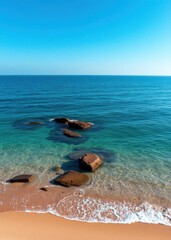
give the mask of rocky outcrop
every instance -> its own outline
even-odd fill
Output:
[[[58,123],[64,124],[68,124],[69,127],[75,129],[86,129],[91,127],[93,125],[87,122],[84,122],[76,120],[71,120],[68,118],[63,117],[61,118],[55,118],[54,121]]]
[[[73,186],[81,186],[85,184],[88,180],[89,179],[87,175],[85,174],[84,174],[77,172],[73,171],[69,171],[65,173],[61,176],[55,180],[55,183],[68,187]]]
[[[93,125],[87,122],[75,121],[70,121],[69,123],[68,121],[68,125],[70,128],[77,129],[86,129],[91,127]]]
[[[73,138],[74,137],[81,137],[81,135],[72,131],[71,131],[67,129],[63,129],[63,133],[65,136]]]
[[[80,167],[81,167],[88,171],[92,171],[91,172],[96,170],[97,168],[101,166],[102,162],[101,158],[97,155],[95,154],[87,153],[83,155],[79,160]]]
[[[19,175],[12,178],[8,180],[7,181],[7,182],[12,183],[20,182],[23,183],[31,182],[33,179],[34,178],[33,175],[25,174],[21,174],[23,175]]]
[[[54,118],[55,122],[65,124],[69,124],[67,123],[71,120],[67,118],[55,118],[55,120]]]

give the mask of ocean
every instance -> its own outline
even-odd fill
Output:
[[[157,223],[171,225],[171,77],[129,76],[0,76],[0,211],[15,210],[20,211],[47,212],[70,219],[74,219],[82,221],[122,223],[140,222]],[[80,171],[76,157],[85,152],[91,152],[102,155],[104,159],[103,165],[94,173],[87,173],[90,179],[89,184],[79,187],[66,188],[54,185],[51,180],[56,177],[52,171],[52,167],[58,165],[65,171],[70,170]],[[92,128],[80,132],[83,138],[77,139],[71,139],[61,135],[61,125],[52,121],[56,117],[67,117],[71,119],[76,119],[93,123]],[[6,182],[9,178],[23,173],[32,173],[35,177],[34,182],[23,187],[12,186]],[[49,187],[49,192],[42,192],[37,189],[42,186]],[[40,121],[42,125],[28,125],[32,121]]]

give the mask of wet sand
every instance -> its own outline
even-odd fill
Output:
[[[23,212],[5,212],[0,214],[0,239],[3,240],[53,240],[60,239],[64,240],[68,239],[73,240],[85,240],[89,239],[108,240],[149,240],[171,240],[171,228],[163,225],[157,225],[137,223],[133,224],[114,224],[92,223],[88,223],[75,221],[71,221],[58,217],[48,214],[25,213]]]

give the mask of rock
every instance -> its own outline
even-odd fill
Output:
[[[62,129],[57,126],[58,127],[51,130],[47,139],[51,141],[59,143],[59,142],[64,143],[75,145],[83,143],[87,141],[88,137],[87,135],[82,137],[67,137],[63,134],[61,130],[63,129],[62,127]]]
[[[12,183],[19,182],[23,183],[30,182],[33,180],[33,175],[25,174],[20,175],[16,176],[13,178],[6,181]]]
[[[30,122],[27,124],[32,125],[41,125],[43,123],[39,122]]]
[[[55,122],[65,124],[69,124],[67,123],[71,120],[67,118],[55,118],[55,120],[54,118]]]
[[[65,156],[71,160],[79,160],[84,154],[89,153],[95,154],[99,156],[100,157],[102,161],[109,163],[116,161],[116,154],[107,150],[100,148],[74,148],[74,151],[68,154],[69,155]]]
[[[58,166],[54,166],[53,168],[52,166],[52,171],[56,173],[57,174],[63,174],[65,172]]]
[[[90,153],[87,153],[83,155],[79,160],[80,166],[85,169],[89,171],[94,171],[102,164],[102,160],[101,159],[98,155]]]
[[[68,137],[81,137],[81,135],[72,131],[71,131],[67,129],[63,129],[63,134]]]
[[[46,119],[37,118],[35,119],[21,119],[14,122],[12,123],[14,124],[12,124],[15,129],[24,130],[35,130],[48,124],[48,121],[44,120]]]
[[[75,121],[70,121],[69,123],[68,121],[68,125],[70,128],[79,129],[86,129],[91,127],[93,125],[87,122]]]
[[[73,171],[69,171],[65,173],[61,176],[55,180],[56,183],[67,187],[74,186],[80,186],[85,184],[88,180],[89,179],[87,175],[85,174],[84,174],[77,172]]]
[[[49,190],[45,187],[41,187],[40,190],[44,191],[48,191]]]

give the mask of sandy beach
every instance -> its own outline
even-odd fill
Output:
[[[3,213],[0,213],[0,240],[43,240],[70,239],[79,240],[96,239],[100,240],[104,239],[129,240],[169,240],[171,239],[171,228],[163,225],[157,225],[137,223],[133,224],[114,224],[92,223],[88,223],[75,221],[71,221],[58,217],[54,216],[50,214],[43,214],[16,212],[7,212]]]

